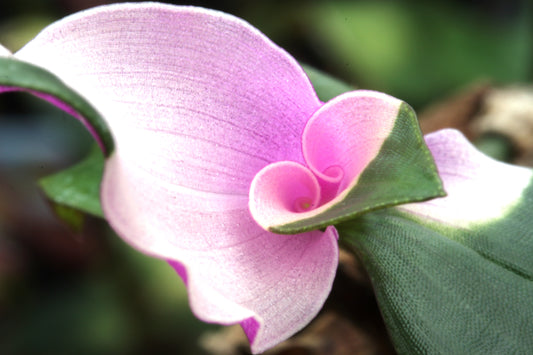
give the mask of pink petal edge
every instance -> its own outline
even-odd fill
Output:
[[[304,327],[316,316],[330,292],[338,261],[337,232],[332,226],[323,233],[318,231],[295,235],[290,238],[261,231],[261,237],[255,239],[254,246],[257,250],[252,256],[248,253],[237,253],[240,259],[258,258],[268,258],[276,261],[259,270],[256,266],[242,268],[242,264],[251,264],[245,261],[231,265],[226,262],[222,263],[215,257],[205,263],[202,268],[186,269],[182,262],[169,261],[180,276],[185,280],[191,295],[190,302],[192,310],[197,317],[206,321],[227,324],[240,323],[249,339],[253,353],[260,353],[289,337]],[[198,284],[193,281],[211,279],[215,285],[220,283],[216,280],[226,272],[238,286],[229,291],[227,285],[219,289],[215,287],[207,289],[205,284]],[[257,283],[253,275],[257,273],[271,274],[270,278]],[[268,238],[277,239],[281,242],[274,247],[263,241]],[[330,267],[325,267],[324,260],[334,259]],[[243,282],[247,282],[247,288],[242,288]],[[227,306],[222,308],[220,304]]]
[[[209,10],[152,3],[106,5],[73,15],[51,25],[15,55],[21,59],[43,67],[55,74],[91,102],[107,121],[114,135],[116,150],[106,162],[101,194],[104,212],[116,232],[130,244],[145,253],[183,265],[181,273],[188,284],[191,308],[202,320],[227,324],[240,322],[248,333],[253,352],[260,352],[290,336],[307,324],[318,312],[330,291],[337,265],[338,249],[335,228],[287,237],[264,232],[251,217],[248,208],[248,189],[254,175],[271,162],[287,159],[301,161],[300,137],[308,117],[321,105],[308,79],[296,61],[249,24],[232,16]]]
[[[420,203],[401,205],[399,209],[442,224],[462,228],[468,228],[504,217],[520,199],[525,188],[529,186],[532,180],[533,172],[529,169],[496,161],[479,152],[460,132],[452,129],[445,129],[425,136],[426,143],[433,155],[446,192],[447,196]]]

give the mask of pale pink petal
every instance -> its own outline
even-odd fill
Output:
[[[307,120],[320,104],[309,81],[296,61],[250,25],[232,16],[209,10],[149,3],[101,7],[68,17],[49,27],[15,55],[19,58],[49,69],[86,98],[102,113],[114,133],[118,154],[164,181],[197,190],[216,192],[247,194],[251,180],[257,171],[271,162],[287,159],[301,161],[301,135]]]
[[[337,260],[338,249],[335,228],[329,227],[324,234],[318,231],[297,235],[287,236],[272,234],[259,229],[252,240],[219,251],[210,258],[201,258],[201,267],[190,268],[187,274],[188,280],[187,284],[191,294],[191,309],[201,319],[229,324],[237,321],[241,323],[251,342],[252,351],[256,353],[261,352],[276,344],[282,339],[287,338],[308,324],[318,313],[329,293],[336,270],[336,265],[324,266],[324,260]],[[272,262],[266,263],[260,261],[266,258]],[[196,253],[190,252],[189,257],[194,258]],[[252,225],[253,221],[243,222]]]
[[[403,205],[398,208],[424,218],[432,220],[444,226],[450,226],[462,228],[470,228],[488,223],[494,220],[503,218],[522,198],[524,190],[530,185],[533,176],[530,169],[520,167],[499,162],[486,156],[473,147],[461,133],[454,130],[446,129],[425,136],[426,142],[433,155],[447,195],[446,197],[434,199],[426,202]]]
[[[309,169],[304,173],[300,168],[298,175],[294,171],[294,166],[287,162],[283,164],[277,163],[262,170],[255,178],[250,191],[250,207],[252,214],[259,224],[268,231],[279,226],[314,217],[326,211],[331,214],[331,208],[343,200],[356,184],[360,175],[368,164],[377,156],[384,142],[392,132],[395,125],[400,118],[399,114],[402,101],[385,94],[371,91],[360,90],[346,93],[335,98],[324,105],[309,119],[304,131],[302,144],[304,157]],[[313,173],[318,179],[320,187],[310,186]],[[308,208],[295,207],[295,204],[302,202],[301,197]],[[280,181],[289,175],[293,176],[290,183]],[[286,193],[289,188],[293,188],[293,194]],[[313,193],[303,193],[302,188]],[[316,196],[315,190],[321,195]]]
[[[378,92],[360,90],[346,93],[335,98],[320,108],[307,123],[303,138],[303,154],[308,165],[322,181],[338,183],[338,190],[342,191],[351,186],[355,185],[360,174],[364,169],[377,155],[385,140],[390,135],[397,120],[400,107],[403,102],[397,98]]]
[[[132,235],[146,241],[150,253],[154,250],[159,251],[158,256],[168,250],[167,258],[176,261],[183,266],[180,273],[188,283],[191,307],[197,316],[206,321],[230,324],[247,320],[247,325],[256,323],[260,326],[255,338],[249,333],[254,351],[258,352],[286,338],[307,324],[316,314],[328,295],[337,267],[337,237],[335,229],[331,228],[324,232],[311,232],[299,235],[283,236],[265,232],[251,217],[247,207],[247,196],[196,193],[195,198],[183,198],[180,186],[155,184],[150,175],[136,174],[136,184],[130,183],[133,166],[118,161],[106,167],[107,182],[102,189],[107,205],[124,207],[112,215],[113,223],[119,225],[127,239]],[[139,200],[153,201],[153,196],[158,196],[157,203],[138,203]],[[161,239],[161,235],[175,235],[172,240]],[[183,245],[187,238],[191,240],[188,245]]]
[[[252,215],[258,224],[266,230],[271,226],[283,224],[291,220],[297,220],[303,212],[317,208],[319,204],[321,196],[321,189],[318,180],[309,169],[295,162],[284,161],[271,164],[260,171],[253,180],[250,190],[250,196],[249,205]]]
[[[286,338],[305,325],[318,311],[330,290],[337,263],[336,233],[334,229],[293,236],[280,236],[264,232],[251,217],[248,208],[248,189],[255,174],[269,163],[281,160],[303,161],[300,144],[305,123],[320,104],[306,76],[295,60],[248,24],[232,16],[209,10],[150,3],[104,6],[74,15],[49,27],[15,56],[49,69],[89,100],[105,118],[114,134],[116,150],[106,163],[102,189],[103,209],[112,226],[127,242],[146,253],[174,261],[189,286],[191,304],[195,313],[204,320],[225,323],[242,322],[252,341],[252,349],[257,352]]]

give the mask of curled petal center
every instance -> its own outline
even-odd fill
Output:
[[[356,185],[362,173],[377,156],[385,140],[389,137],[396,121],[402,102],[384,94],[368,91],[354,91],[339,96],[325,104],[310,117],[302,133],[301,146],[304,160],[303,164],[286,161],[271,164],[261,170],[254,178],[250,191],[250,212],[258,224],[269,231],[300,232],[335,221],[340,217],[347,216],[365,208],[365,202],[358,201],[356,205],[343,202]]]
[[[283,161],[268,165],[256,175],[251,185],[249,206],[252,214],[258,223],[267,230],[269,223],[283,223],[294,218],[294,214],[303,213],[314,210],[321,203],[321,187],[315,175],[306,167],[295,162]]]
[[[311,198],[307,197],[299,197],[295,199],[293,206],[293,210],[296,212],[305,212],[311,210],[316,207],[313,202]]]
[[[344,171],[342,167],[337,165],[333,165],[328,167],[321,173],[331,179],[333,181],[337,182],[341,181],[344,176]]]

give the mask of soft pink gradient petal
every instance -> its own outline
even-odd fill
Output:
[[[116,141],[117,153],[163,181],[201,191],[234,194],[247,194],[251,180],[257,171],[271,162],[287,159],[302,161],[300,137],[307,120],[320,104],[309,81],[296,61],[250,25],[234,17],[218,12],[196,8],[144,3],[102,7],[73,15],[55,23],[15,54],[19,58],[44,67],[57,75],[91,102],[106,119]]]
[[[321,107],[310,119],[305,128],[302,141],[302,148],[306,162],[310,168],[322,181],[338,183],[339,192],[350,186],[355,185],[359,176],[364,169],[377,155],[386,138],[390,135],[396,121],[402,101],[389,95],[373,91],[359,90],[343,94],[333,99]]]
[[[146,181],[138,181],[137,186],[128,182],[131,174],[128,165],[119,162],[107,165],[106,172],[110,180],[103,188],[108,203],[112,205],[134,206],[137,215],[114,215],[114,223],[123,224],[150,245],[150,251],[172,249],[168,259],[178,261],[183,266],[179,271],[180,276],[184,276],[189,289],[191,307],[196,315],[203,320],[225,324],[235,323],[253,317],[261,326],[252,344],[254,352],[260,352],[289,336],[307,324],[318,311],[329,293],[336,269],[338,253],[336,230],[331,227],[324,233],[318,231],[299,235],[285,236],[269,233],[260,228],[252,218],[247,208],[247,197],[234,195],[229,196],[201,193],[194,199],[186,199],[177,204],[180,197],[180,187],[157,184],[147,185],[152,182],[150,176],[145,176]],[[180,248],[170,246],[158,236],[178,233],[175,242]],[[152,195],[159,196],[158,204],[165,208],[154,208],[154,204],[135,202],[137,198],[150,200]],[[184,237],[195,240],[187,245],[183,245]],[[189,219],[185,222],[181,215],[186,215]]]
[[[295,164],[290,162],[277,162],[266,167],[254,178],[250,191],[250,209],[253,216],[262,227],[268,230],[272,227],[287,224],[318,215],[345,197],[352,187],[356,185],[359,177],[365,168],[378,154],[386,138],[390,135],[397,120],[402,101],[388,95],[372,91],[360,90],[343,94],[326,103],[310,118],[303,132],[302,143],[303,152],[308,168],[301,166],[295,171]],[[299,197],[306,197],[311,208],[295,208],[294,206]],[[304,186],[307,191],[317,191],[320,195],[301,193]],[[311,181],[321,186],[309,188]],[[290,181],[286,181],[290,175]]]
[[[303,161],[300,143],[306,121],[321,104],[303,71],[294,59],[250,25],[234,17],[215,11],[150,3],[106,6],[76,14],[53,24],[17,53],[17,57],[50,70],[87,99],[104,117],[114,135],[116,150],[106,162],[102,188],[103,209],[113,228],[130,244],[148,254],[173,261],[188,284],[192,309],[203,320],[222,323],[242,322],[252,342],[252,350],[257,353],[283,340],[307,324],[317,313],[329,293],[337,265],[337,237],[335,229],[292,236],[280,236],[263,231],[252,218],[248,209],[248,194],[250,183],[257,172],[270,163],[282,160]]]
[[[495,219],[503,218],[521,199],[523,191],[531,183],[533,175],[530,169],[507,164],[491,159],[480,152],[459,132],[448,128],[425,136],[426,143],[433,155],[447,195],[446,197],[438,198],[426,202],[401,205],[399,209],[448,226],[463,228],[470,228],[478,224],[483,224]]]
[[[249,203],[250,211],[256,222],[266,230],[272,225],[278,225],[286,223],[289,220],[297,220],[301,212],[315,209],[319,204],[321,195],[320,186],[317,179],[309,169],[295,162],[285,161],[271,164],[259,172],[254,179],[251,185]]]
[[[252,352],[262,352],[307,325],[321,308],[330,290],[317,283],[316,279],[333,281],[336,269],[323,268],[323,261],[333,257],[337,260],[337,252],[336,230],[330,226],[325,233],[333,238],[326,238],[323,233],[318,231],[294,236],[290,238],[258,230],[254,239],[229,248],[221,249],[210,258],[201,258],[202,267],[189,268],[187,275],[187,284],[192,296],[190,301],[193,312],[201,319],[227,324],[242,322],[252,345]],[[261,258],[268,258],[271,263],[260,263]],[[248,253],[249,248],[258,249],[255,253]],[[229,258],[237,258],[233,263],[227,263]],[[189,252],[189,259],[196,256],[194,252]],[[295,293],[299,297],[290,297]],[[272,243],[272,238],[278,242]],[[231,286],[226,283],[231,281]]]

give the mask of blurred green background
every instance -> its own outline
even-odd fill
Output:
[[[140,354],[147,353],[202,354],[197,338],[218,327],[197,321],[188,309],[186,291],[174,271],[163,262],[146,257],[129,248],[110,231],[104,221],[89,216],[82,230],[72,230],[57,219],[35,183],[39,178],[71,165],[87,153],[92,141],[78,122],[39,100],[23,94],[0,95],[0,354]],[[383,91],[403,99],[418,109],[472,83],[487,79],[496,84],[528,83],[532,80],[533,29],[530,2],[497,0],[487,1],[252,1],[194,1],[183,3],[219,9],[246,19],[301,61],[334,75],[357,87]],[[0,42],[15,52],[44,26],[73,12],[108,2],[104,0],[5,0],[0,3]]]

